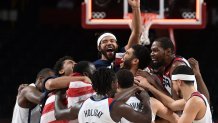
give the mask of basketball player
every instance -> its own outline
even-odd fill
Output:
[[[165,119],[166,120],[171,122],[172,123],[176,123],[178,118],[178,115],[169,110],[168,108],[164,106],[161,102],[156,99],[152,97],[150,99],[151,110],[152,112],[152,123],[154,123],[156,115],[158,115],[160,117]],[[134,77],[132,73],[129,70],[125,69],[121,69],[123,70],[119,70],[116,74],[118,79],[118,88],[117,92],[120,92],[129,88],[133,86],[134,82]],[[140,102],[135,96],[133,96],[129,98],[129,99],[126,103],[131,106],[136,110],[139,110]],[[121,119],[121,123],[130,123],[130,122],[123,118]]]
[[[43,103],[43,107],[42,114],[40,121],[42,123],[54,122],[68,123],[68,121],[57,121],[55,117],[54,111],[55,93],[53,87],[54,85],[50,82],[48,80],[56,78],[57,77],[50,77],[46,79],[44,83],[44,88],[45,90],[48,94],[48,98],[45,98]],[[76,64],[72,57],[68,56],[64,56],[58,60],[54,66],[54,68],[56,76],[68,76],[72,74],[74,65]]]
[[[90,82],[90,78],[89,80],[88,77],[82,76],[75,76],[75,73],[74,75],[73,70],[76,64],[73,60],[72,57],[67,56],[60,58],[56,63],[54,69],[55,67],[56,75],[60,76],[56,78],[54,77],[48,78],[45,82],[45,88],[49,91],[55,90],[57,89],[68,88],[68,87],[72,81],[80,81]],[[60,115],[56,115],[55,112],[55,93],[52,92],[46,101],[45,106],[43,110],[43,114],[41,118],[41,122],[68,122],[68,120],[62,120],[62,121],[59,119],[65,119],[60,117],[62,116]],[[67,99],[66,98],[65,96],[64,100],[65,98],[65,107],[69,106],[70,107],[72,103],[70,103],[66,104],[67,100],[69,100],[71,100],[72,95],[69,94]],[[68,90],[68,93],[71,93],[72,90],[76,90],[75,89],[74,87],[70,87]],[[85,65],[87,66],[91,66],[93,68],[95,67],[90,63],[86,63]],[[82,64],[83,69],[88,68],[83,66]],[[71,121],[74,122],[78,122],[76,121]],[[87,98],[90,96],[86,97]],[[71,102],[73,101],[68,101]],[[81,66],[80,64],[79,66]]]
[[[155,40],[152,44],[151,49],[151,53],[152,65],[151,65],[153,69],[150,69],[150,72],[151,71],[159,76],[162,83],[160,83],[170,95],[172,95],[174,99],[178,99],[178,97],[173,91],[172,86],[171,75],[173,70],[177,67],[181,65],[185,65],[190,67],[189,63],[188,62],[185,58],[178,56],[176,56],[175,51],[174,45],[170,39],[166,37],[162,37]],[[197,84],[196,82],[194,83],[196,88],[198,87],[201,92],[209,99],[209,93],[207,88],[204,83],[205,82],[200,81],[196,81],[199,83]],[[199,80],[198,78],[197,76],[197,80]],[[204,86],[202,85],[203,83],[204,85]]]
[[[147,47],[137,44],[138,45],[134,45],[126,51],[122,59],[123,63],[121,63],[121,67],[130,70],[133,74],[134,76],[139,75],[145,75],[143,74],[138,74],[149,65],[151,60],[149,55],[150,53],[149,49]],[[153,79],[154,77],[158,78],[155,76],[147,75],[143,77],[145,77],[150,80],[148,81],[152,83],[152,85],[153,85],[160,90],[164,91],[164,89],[155,81],[159,79]]]
[[[78,111],[76,115],[74,115],[74,110],[78,103],[82,102],[87,99],[95,93],[90,82],[82,81],[71,81],[69,85],[68,85],[69,87],[66,92],[68,106],[67,107],[62,104],[62,99],[60,96],[60,92],[57,96],[56,94],[55,107],[55,116],[58,120],[74,120],[75,123],[77,120]],[[93,74],[95,70],[95,66],[91,63],[87,61],[82,61],[75,65],[75,66],[73,70],[75,75],[80,76],[85,76],[89,77]],[[73,115],[72,113],[73,110]],[[70,121],[72,122],[74,121]]]
[[[193,85],[195,78],[195,76],[192,69],[190,67],[184,66],[179,66],[173,71],[172,75],[173,87],[177,93],[184,98],[186,102],[181,118],[179,119],[179,123],[212,123],[212,117],[209,104],[206,97],[195,89]]]
[[[130,70],[133,74],[134,76],[141,75],[143,74],[141,74],[139,74],[141,71],[142,70],[147,67],[150,63],[150,53],[146,46],[139,45],[135,45],[126,51],[126,52],[123,58],[123,68]],[[158,108],[160,113],[161,111],[163,114],[157,115],[163,119],[158,118],[157,116],[156,121],[157,123],[160,119],[162,123],[165,118],[167,120],[171,118],[167,118],[165,117],[169,114],[164,114],[166,110],[165,109],[169,110],[160,102],[154,98],[151,98],[151,100],[155,106],[156,103],[158,106],[152,107],[150,108],[153,108],[153,111],[156,111]],[[158,77],[154,76],[155,75],[150,75],[148,72],[146,75],[144,74],[143,73],[144,77],[146,77],[153,86],[159,90],[160,90],[166,94],[168,94],[167,93],[160,84],[155,81],[157,81],[159,80]],[[173,123],[176,120],[172,120]],[[174,115],[171,116],[175,116],[175,113]],[[164,107],[166,108],[163,108]],[[155,115],[155,112],[154,113]],[[154,119],[153,120],[154,122]]]
[[[93,75],[92,79],[92,86],[94,90],[95,90],[97,94],[92,96],[84,102],[79,112],[78,118],[80,123],[94,122],[97,123],[112,123],[119,122],[121,119],[123,117],[127,119],[132,122],[143,123],[151,123],[151,113],[149,99],[149,95],[144,91],[140,92],[142,93],[137,92],[138,97],[142,102],[143,105],[140,112],[136,111],[131,107],[125,103],[126,99],[125,101],[118,100],[114,100],[111,98],[109,98],[109,94],[110,95],[117,89],[117,85],[115,73],[111,70],[107,68],[100,68],[100,69],[96,71]],[[133,95],[136,92],[132,90],[133,92],[132,91]]]
[[[99,37],[97,41],[97,48],[100,53],[101,53],[101,57],[100,59],[95,61],[94,64],[95,65],[97,69],[101,67],[105,67],[112,68],[114,65],[112,63],[115,57],[115,53],[117,52],[118,46],[116,36],[111,33],[105,33],[100,36]],[[132,30],[131,34],[129,38],[129,40],[126,46],[124,47],[122,52],[123,52],[131,47],[132,45],[140,43],[139,42],[140,37],[142,30],[141,26],[142,24],[140,6],[140,0],[128,0],[129,5],[132,7],[133,18],[132,23]]]
[[[176,67],[172,74],[173,89],[175,89],[175,92],[185,100],[183,104],[184,104],[184,106],[180,106],[175,103],[179,102],[168,98],[168,97],[159,91],[156,91],[153,86],[149,84],[145,78],[138,78],[138,84],[142,87],[148,89],[154,93],[160,96],[162,96],[162,100],[167,107],[168,105],[170,109],[175,110],[183,110],[183,112],[180,118],[179,119],[178,123],[212,123],[212,117],[210,109],[210,106],[206,98],[203,94],[199,93],[194,86],[195,76],[192,69],[190,67],[183,65]]]
[[[21,87],[20,85],[19,90],[17,97],[16,103],[14,109],[12,121],[12,123],[39,123],[39,120],[41,115],[40,110],[40,106],[37,104],[40,104],[45,95],[42,92],[42,83],[46,77],[53,76],[54,74],[53,70],[52,70],[48,68],[45,68],[41,70],[37,75],[35,84],[33,83],[27,86]]]

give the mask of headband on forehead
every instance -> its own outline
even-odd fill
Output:
[[[191,81],[195,81],[195,75],[179,74],[175,74],[177,75],[172,75],[171,80],[180,80]]]
[[[102,39],[107,36],[111,36],[112,37],[117,41],[116,37],[114,37],[116,36],[111,33],[106,33],[102,34],[98,39],[97,42],[97,46],[99,46]]]

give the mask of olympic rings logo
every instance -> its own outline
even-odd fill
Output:
[[[183,18],[188,19],[192,19],[196,17],[196,13],[194,12],[183,12],[182,15]]]
[[[92,12],[92,18],[97,19],[102,19],[106,17],[106,13],[104,12]]]

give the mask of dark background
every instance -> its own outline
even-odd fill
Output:
[[[35,76],[40,69],[46,67],[52,67],[57,59],[66,55],[69,55],[74,57],[76,61],[85,60],[93,61],[98,58],[96,46],[97,34],[102,32],[106,30],[102,30],[83,29],[81,26],[81,4],[82,0],[72,0],[74,4],[71,9],[56,9],[56,4],[58,0],[0,0],[0,66],[1,70],[0,83],[0,97],[2,97],[0,103],[0,123],[3,123],[11,120],[13,108],[15,102],[18,86],[22,83],[30,83],[35,81]],[[213,117],[215,121],[218,117],[218,88],[218,67],[217,63],[218,33],[218,5],[215,0],[206,0],[207,6],[207,25],[205,29],[197,30],[192,29],[188,30],[175,30],[175,37],[177,44],[177,54],[185,57],[186,58],[195,57],[199,62],[202,74],[210,93],[211,99],[211,103],[213,107]],[[112,31],[117,36],[120,46],[124,46],[127,41],[130,34],[130,29],[114,29],[105,31]],[[18,14],[15,22],[12,17],[7,15],[5,19],[4,13],[5,9],[7,11],[16,10]]]

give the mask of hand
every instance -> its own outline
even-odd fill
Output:
[[[198,61],[197,60],[193,58],[189,58],[188,61],[190,64],[192,68],[195,75],[198,74],[200,74],[200,70]]]
[[[134,80],[135,84],[145,89],[149,89],[152,85],[147,81],[147,79],[141,76],[138,76],[134,77]]]
[[[20,84],[18,88],[18,95],[21,91],[21,90],[27,86],[29,85],[27,84]]]
[[[128,0],[129,6],[130,4],[132,8],[140,8],[140,0]]]
[[[83,81],[85,82],[92,83],[90,78],[86,76],[84,76],[84,80]]]
[[[148,100],[150,96],[149,95],[147,92],[148,91],[141,91],[135,94],[137,98],[141,101],[143,101],[144,98],[148,98]]]
[[[155,76],[150,74],[149,72],[145,71],[139,69],[136,74],[136,76],[141,76],[147,79],[147,80],[151,85],[155,86],[157,82],[158,84],[158,81],[160,81],[158,77]]]

